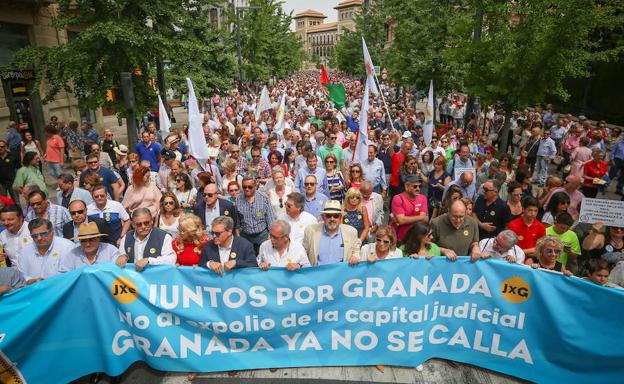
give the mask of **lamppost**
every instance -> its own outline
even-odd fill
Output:
[[[242,83],[242,59],[241,46],[240,29],[241,11],[251,9],[259,9],[259,6],[237,6],[233,5],[235,11],[236,19],[236,38],[237,48],[238,70],[239,74],[238,77],[239,83],[239,87]]]

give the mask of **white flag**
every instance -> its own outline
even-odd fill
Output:
[[[425,116],[425,121],[423,130],[423,134],[425,143],[425,145],[429,146],[431,142],[434,129],[434,99],[433,80],[431,80],[426,109]]]
[[[189,127],[188,129],[189,153],[197,159],[209,159],[207,142],[206,141],[202,125],[203,121],[203,116],[199,111],[198,103],[191,80],[188,78],[186,79],[189,92],[188,109],[189,113],[188,122]]]
[[[369,88],[370,92],[376,95],[379,95],[379,90],[375,81],[374,74],[374,66],[372,61],[363,36],[362,37],[362,45],[364,58],[364,62],[367,75],[367,79],[366,83]]]
[[[159,126],[161,134],[161,137],[165,138],[165,137],[169,135],[171,126],[170,120],[168,116],[167,112],[160,96],[159,94],[158,96],[159,110]]]
[[[367,159],[368,155],[368,148],[369,144],[368,135],[368,120],[369,98],[369,87],[367,82],[365,89],[361,108],[360,112],[359,127],[354,155],[353,162],[362,164]]]
[[[261,113],[266,110],[272,109],[272,105],[271,101],[269,97],[268,90],[266,86],[264,86],[262,90],[260,98],[257,103],[256,107],[255,116],[256,121],[260,120]]]
[[[273,131],[277,133],[281,136],[282,133],[284,128],[285,116],[285,106],[286,94],[285,91],[281,98],[277,112],[276,117],[276,124],[273,129]]]

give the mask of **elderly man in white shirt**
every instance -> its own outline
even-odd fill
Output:
[[[484,239],[479,242],[479,246],[481,253],[481,258],[484,259],[491,258],[504,259],[511,263],[516,263],[522,265],[524,264],[525,257],[525,253],[520,247],[516,245],[518,238],[514,231],[508,230],[504,230],[496,236],[497,237]]]
[[[292,243],[289,237],[290,233],[290,226],[285,220],[277,220],[273,222],[269,231],[269,240],[264,241],[259,248],[259,253],[257,258],[260,269],[267,270],[271,267],[283,267],[290,271],[310,266],[306,251],[301,243]]]
[[[132,213],[131,220],[134,230],[130,230],[121,240],[119,244],[119,251],[121,255],[117,258],[116,263],[120,268],[124,268],[127,262],[134,263],[136,271],[141,272],[148,264],[157,265],[167,264],[173,265],[177,262],[177,257],[172,247],[172,237],[166,232],[158,228],[153,228],[153,218],[148,208],[137,208]]]
[[[311,225],[318,223],[318,220],[311,214],[304,211],[305,205],[305,198],[302,194],[295,192],[288,195],[285,205],[286,214],[278,218],[287,222],[290,226],[290,240],[294,243],[303,244],[303,240],[305,228]]]
[[[53,225],[48,219],[36,218],[29,222],[28,226],[33,242],[23,247],[18,257],[17,268],[23,275],[27,284],[31,284],[58,274],[61,255],[69,253],[77,246],[71,241],[54,235]]]
[[[102,263],[115,262],[121,254],[115,245],[101,242],[101,238],[107,235],[99,232],[98,225],[94,222],[80,224],[77,238],[81,244],[74,248],[71,252],[61,255],[61,259],[58,272],[63,273],[71,271],[85,266]]]
[[[0,222],[4,225],[6,229],[0,233],[0,245],[3,249],[3,252],[0,252],[0,262],[1,264],[7,256],[12,266],[17,266],[17,258],[23,247],[33,242],[28,227],[28,222],[25,221],[22,209],[17,205],[11,205],[2,208],[0,211]]]

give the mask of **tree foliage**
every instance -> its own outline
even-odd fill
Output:
[[[208,8],[216,3],[212,0],[80,0],[57,0],[58,13],[53,19],[53,26],[59,29],[74,27],[82,28],[80,32],[65,44],[52,47],[27,47],[17,53],[11,65],[20,67],[35,66],[37,84],[46,84],[43,102],[52,101],[58,92],[65,91],[73,93],[82,107],[89,108],[108,107],[124,110],[120,84],[120,72],[132,72],[137,113],[142,113],[157,104],[151,74],[157,60],[171,60],[173,71],[180,77],[174,77],[167,83],[176,88],[180,83],[180,78],[188,76],[193,79],[196,91],[199,95],[207,95],[217,88],[227,85],[233,69],[233,59],[226,49],[228,40],[222,38],[216,26],[208,25]],[[116,90],[117,98],[113,101],[106,101],[107,90]]]
[[[364,76],[365,72],[361,38],[364,37],[373,62],[376,65],[381,66],[385,65],[386,22],[386,17],[384,11],[383,1],[379,1],[373,6],[363,5],[362,10],[355,18],[355,22],[356,26],[354,31],[345,31],[340,38],[334,48],[334,61],[339,69],[349,74],[359,76]]]
[[[240,21],[241,47],[243,62],[243,69],[247,80],[256,81],[267,81],[272,75],[279,78],[287,76],[290,72],[301,68],[303,49],[303,45],[295,33],[290,30],[292,18],[289,14],[284,13],[281,2],[274,0],[250,0],[250,6],[259,8],[244,11]],[[232,11],[229,16],[236,22],[235,15]]]

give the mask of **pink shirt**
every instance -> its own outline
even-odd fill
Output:
[[[63,157],[62,157],[64,150],[65,145],[63,140],[60,135],[52,135],[47,139],[46,154],[46,161],[54,163],[59,163],[63,162]]]
[[[568,213],[573,216],[577,215],[579,211],[578,209],[581,202],[584,196],[579,190],[575,190],[571,195],[562,187],[556,188],[551,191],[545,202],[544,207],[548,206],[548,205],[553,194],[559,192],[564,192],[569,195],[570,199],[570,204],[568,207]]]
[[[426,215],[428,212],[428,206],[426,197],[421,194],[417,195],[414,199],[410,199],[406,192],[404,192],[392,198],[391,211],[395,216],[399,215],[410,216],[419,216],[423,211]],[[411,224],[398,225],[394,223],[392,225],[397,232],[397,238],[400,243],[411,225]]]

